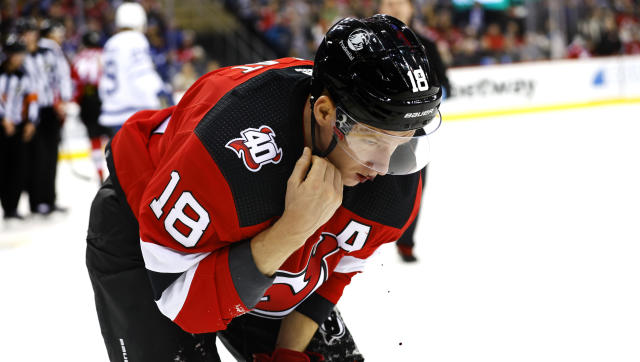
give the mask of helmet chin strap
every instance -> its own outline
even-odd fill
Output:
[[[322,151],[317,147],[316,142],[315,131],[317,123],[314,113],[314,105],[315,103],[312,99],[311,104],[311,129],[312,153],[320,157],[325,157],[329,155],[335,148],[337,144],[337,138],[335,134],[336,133],[332,133],[332,137],[331,141],[326,150]]]

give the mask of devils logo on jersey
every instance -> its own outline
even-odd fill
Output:
[[[226,148],[233,150],[244,162],[247,169],[253,172],[259,171],[263,165],[269,163],[278,164],[282,158],[282,149],[278,147],[275,141],[275,133],[270,127],[263,125],[259,129],[253,128],[247,128],[241,132],[242,138],[237,138],[230,141],[226,144]]]
[[[265,317],[278,318],[286,315],[320,287],[326,280],[338,261],[334,258],[330,258],[341,249],[348,252],[359,250],[364,247],[371,227],[367,225],[351,220],[338,236],[328,232],[323,232],[313,247],[306,265],[299,273],[293,273],[280,270],[275,273],[276,277],[272,285],[266,292],[251,313]]]

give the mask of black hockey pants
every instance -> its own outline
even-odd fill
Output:
[[[14,215],[17,211],[18,202],[24,187],[26,179],[27,161],[27,147],[22,139],[24,124],[16,125],[15,132],[12,136],[7,136],[3,127],[0,127],[0,199],[4,212],[4,216],[9,216]]]

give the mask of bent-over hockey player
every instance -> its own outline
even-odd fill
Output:
[[[426,165],[427,136],[441,125],[439,106],[442,94],[422,45],[403,23],[392,17],[377,15],[368,19],[342,19],[328,31],[317,52],[315,62],[287,58],[219,69],[200,78],[186,93],[177,106],[159,111],[141,111],[126,122],[106,150],[110,175],[93,202],[88,233],[87,264],[94,291],[100,324],[111,360],[150,361],[219,361],[214,339],[218,336],[238,360],[277,361],[359,361],[364,360],[335,306],[346,287],[380,245],[395,241],[413,220],[419,208],[421,189],[420,170]]]

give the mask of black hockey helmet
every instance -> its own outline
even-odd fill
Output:
[[[442,92],[439,82],[429,62],[423,45],[413,32],[401,21],[388,15],[377,15],[364,19],[346,18],[335,24],[327,33],[316,54],[311,84],[311,107],[326,88],[336,105],[336,122],[331,142],[324,151],[317,150],[315,140],[315,117],[312,111],[311,141],[314,153],[322,157],[327,156],[338,145],[353,159],[379,174],[392,174],[399,175],[413,173],[425,167],[429,161],[429,145],[427,136],[439,128],[442,120],[439,110]]]
[[[19,38],[16,34],[10,34],[5,41],[3,45],[2,50],[8,55],[25,52],[26,50],[26,46]]]
[[[53,31],[60,30],[64,32],[65,31],[65,27],[63,23],[58,20],[54,19],[46,19],[41,22],[40,27],[40,35],[43,37],[48,37]]]
[[[23,34],[29,31],[38,31],[39,29],[37,21],[33,18],[29,17],[25,18],[21,18],[17,19],[15,24],[16,30],[19,34]]]
[[[87,48],[99,48],[100,46],[101,37],[99,33],[95,31],[88,31],[83,34],[82,39],[82,44]]]
[[[327,89],[331,97],[349,117],[371,126],[390,131],[401,131],[422,129],[433,121],[439,123],[433,127],[434,131],[441,121],[438,109],[442,95],[442,88],[428,59],[425,49],[414,33],[401,21],[391,16],[378,14],[365,19],[345,18],[330,28],[316,53],[312,82],[312,101],[320,96],[324,89]]]

